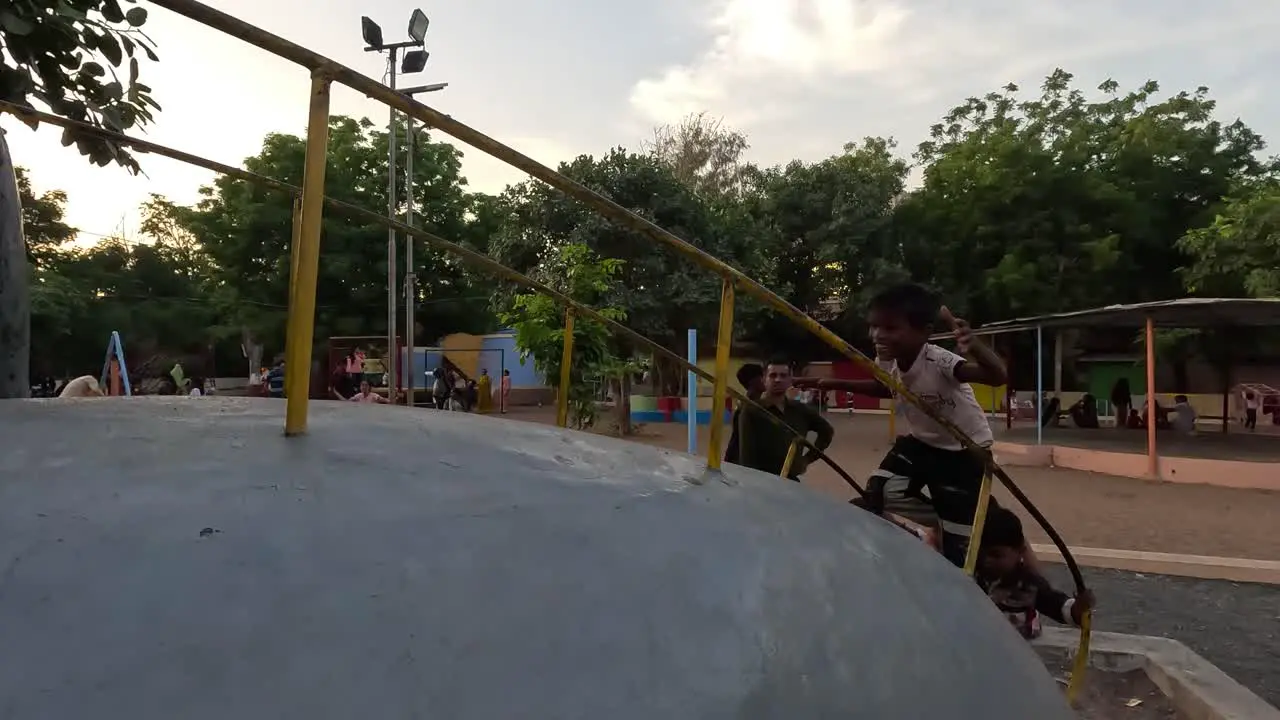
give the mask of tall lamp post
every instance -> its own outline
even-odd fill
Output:
[[[414,406],[414,383],[416,372],[414,364],[416,321],[416,274],[414,270],[414,238],[409,235],[406,239],[405,258],[406,265],[405,288],[405,322],[406,372],[405,383],[409,406]],[[406,146],[406,225],[414,226],[413,167],[416,137],[413,117],[407,117]],[[411,98],[416,94],[433,92],[445,89],[449,83],[434,83],[402,89],[401,93]]]
[[[397,67],[403,75],[421,72],[425,67],[428,54],[423,48],[429,23],[427,16],[419,9],[414,9],[408,23],[409,41],[385,44],[380,26],[366,16],[361,17],[362,33],[366,52],[387,52],[388,85],[393,91],[396,87]],[[387,253],[388,267],[388,342],[387,367],[389,399],[393,401],[398,386],[396,365],[397,359],[396,333],[397,305],[396,232],[389,228]],[[388,160],[388,214],[393,220],[397,214],[396,173],[396,111],[390,107],[389,113]],[[411,384],[413,375],[411,371],[406,373]],[[409,385],[409,397],[412,398],[412,385]],[[407,363],[412,360],[411,356],[406,358]],[[405,50],[401,59],[400,50]]]

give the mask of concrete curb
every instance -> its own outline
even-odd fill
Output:
[[[1102,671],[1122,672],[1141,668],[1188,720],[1280,720],[1279,711],[1180,642],[1169,638],[1099,632],[1091,634],[1090,667]],[[1042,636],[1032,643],[1039,648],[1062,652],[1068,656],[1074,655],[1078,642],[1078,632],[1059,628],[1045,628]]]
[[[1071,552],[1082,566],[1106,568],[1146,573],[1253,583],[1280,584],[1280,562],[1254,559],[1174,554],[1143,551],[1079,547],[1072,547]],[[1055,546],[1032,544],[1032,548],[1040,559],[1060,563],[1063,559]]]

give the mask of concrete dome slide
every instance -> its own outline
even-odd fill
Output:
[[[306,719],[575,720],[994,718],[1053,720],[1073,717],[1053,679],[970,580],[903,532],[788,482],[737,467],[702,485],[703,460],[632,443],[495,418],[338,403],[313,402],[308,436],[282,438],[283,402],[233,398],[130,398],[75,401],[5,401],[0,411],[0,717],[20,719],[174,720]]]

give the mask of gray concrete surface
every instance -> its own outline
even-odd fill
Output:
[[[1272,705],[1280,707],[1280,587],[1276,586],[1085,568],[1086,582],[1093,588],[1098,601],[1093,627],[1099,631],[1167,637],[1181,642]],[[1045,571],[1063,588],[1070,588],[1069,576],[1061,566],[1048,564]]]
[[[314,404],[309,436],[286,441],[281,435],[283,403],[248,398],[75,400],[0,403],[0,717],[219,720],[230,718],[664,719],[753,718],[1070,718],[1064,699],[1039,660],[970,581],[904,532],[799,487],[743,468],[699,484],[702,464],[687,456],[594,436],[461,414],[323,402]]]

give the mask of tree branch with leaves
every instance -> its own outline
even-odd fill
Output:
[[[611,334],[605,326],[586,318],[575,318],[568,398],[570,425],[577,429],[588,429],[596,423],[598,412],[598,386],[632,370],[629,360],[619,357]],[[561,377],[563,344],[565,336],[565,310],[552,298],[530,291],[514,294],[509,310],[499,314],[502,322],[513,329],[521,365],[531,360],[536,370],[550,386],[558,386]],[[539,279],[573,299],[596,308],[604,316],[619,322],[625,321],[627,315],[620,308],[608,306],[600,307],[599,303],[614,292],[624,263],[620,260],[599,258],[585,244],[570,244],[557,248],[553,258],[541,270]]]

